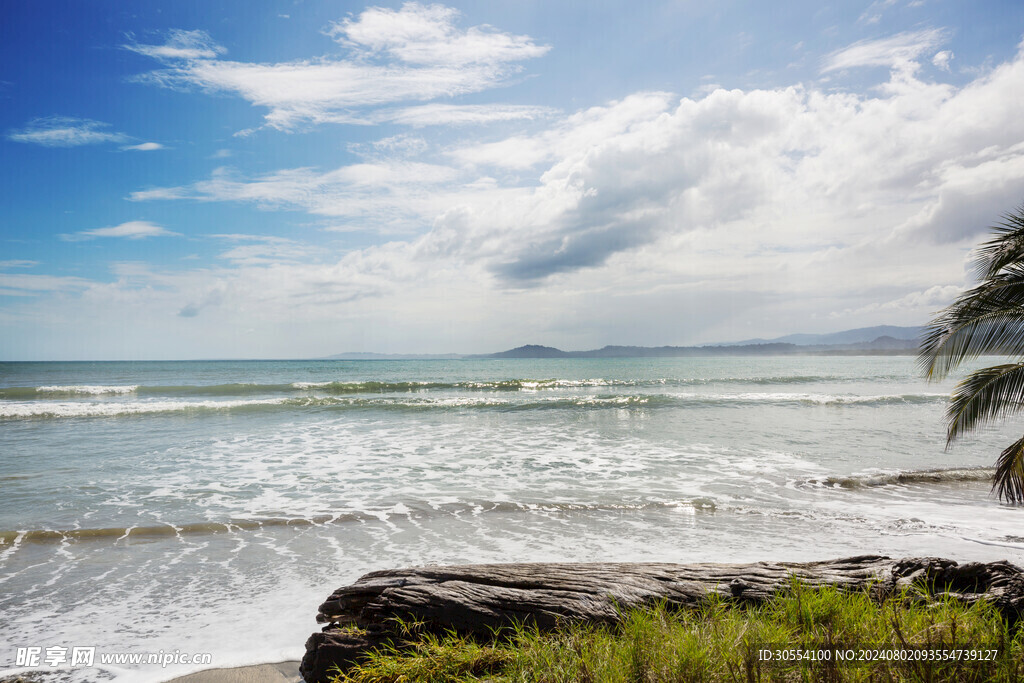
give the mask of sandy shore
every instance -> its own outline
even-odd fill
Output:
[[[274,664],[267,664],[230,668],[212,669],[198,672],[173,679],[168,683],[301,683],[298,661],[287,661]]]

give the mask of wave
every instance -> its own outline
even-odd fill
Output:
[[[604,512],[623,512],[656,509],[683,509],[698,513],[713,513],[716,509],[716,502],[709,498],[698,498],[693,500],[667,501],[647,501],[631,503],[586,503],[560,502],[540,503],[492,501],[431,503],[414,503],[413,509],[402,503],[385,510],[348,512],[331,515],[289,518],[277,517],[198,522],[177,525],[168,523],[160,525],[56,530],[44,529],[12,531],[0,531],[0,546],[27,543],[52,543],[100,541],[113,542],[126,538],[159,537],[232,533],[287,527],[306,527],[385,520],[397,515],[412,518],[443,515],[459,516],[492,513]]]
[[[239,396],[296,391],[292,384],[231,383],[215,385],[173,385],[169,386],[121,385],[61,385],[30,387],[12,387],[0,388],[0,398],[20,400],[37,398],[42,399],[60,397],[70,398],[107,395],[112,396],[133,394],[139,396]]]
[[[950,395],[942,393],[915,393],[868,395],[840,394],[757,393],[745,393],[741,394],[701,397],[709,402],[730,403],[795,403],[807,405],[839,406],[846,405],[861,405],[865,406],[899,404],[925,404],[946,402]]]
[[[0,398],[15,399],[22,399],[40,397],[50,397],[63,396],[68,397],[83,396],[122,395],[136,392],[139,385],[49,385],[34,387],[9,387],[0,389]]]
[[[453,397],[412,399],[323,397],[206,401],[151,401],[98,403],[80,402],[40,402],[0,403],[0,418],[39,418],[110,417],[155,414],[173,414],[194,415],[227,411],[238,412],[315,409],[330,410],[371,410],[400,412],[462,409],[513,411],[578,408],[632,408],[642,406],[672,404],[673,398],[662,396],[613,395],[609,396],[580,396],[521,402],[498,398]]]
[[[372,393],[408,393],[444,390],[485,391],[526,391],[546,389],[595,387],[660,386],[677,382],[681,385],[689,384],[692,380],[614,380],[594,379],[574,380],[552,379],[508,379],[510,380],[446,382],[422,381],[403,381],[397,382],[375,381],[344,382],[338,381],[302,381],[270,384],[248,383],[233,383],[209,385],[95,385],[79,385],[0,388],[0,399],[21,399],[129,394],[157,396],[240,396],[277,393],[338,395]]]
[[[57,530],[0,531],[0,545],[27,542],[40,543],[98,540],[115,540],[126,538],[172,536],[188,534],[212,534],[280,526],[309,526],[326,523],[335,519],[330,517],[322,519],[315,518],[311,519],[297,518],[293,519],[273,518],[246,520],[233,520],[226,522],[203,522],[184,524],[179,526],[170,524],[147,526],[96,528]]]
[[[884,473],[829,477],[822,479],[809,479],[801,483],[805,486],[818,486],[828,488],[854,489],[897,485],[983,481],[991,480],[995,472],[995,468],[985,467],[931,469]]]
[[[110,417],[170,413],[188,414],[249,408],[271,407],[283,404],[284,399],[258,399],[256,400],[216,401],[159,401],[98,403],[92,402],[42,402],[0,403],[0,418],[64,418],[87,417]]]
[[[583,379],[532,379],[526,378],[454,382],[414,381],[391,382],[370,380],[353,382],[333,381],[299,381],[284,383],[231,383],[208,385],[57,385],[0,388],[0,399],[23,400],[36,398],[75,397],[134,394],[140,396],[242,396],[281,393],[309,393],[335,395],[370,393],[403,393],[451,390],[501,392],[535,391],[553,389],[617,387],[681,387],[746,384],[751,385],[797,385],[871,378],[842,378],[825,375],[807,375],[793,376],[784,375],[760,377],[614,379],[593,378]]]
[[[513,412],[537,410],[592,409],[653,409],[669,407],[698,409],[704,407],[765,405],[788,406],[869,406],[945,402],[945,394],[908,394],[863,396],[849,395],[769,393],[725,394],[650,394],[595,394],[566,396],[516,397],[463,395],[399,397],[317,396],[222,400],[63,401],[0,402],[0,419],[37,418],[111,417],[156,414],[172,414],[195,415],[227,411],[240,412],[316,409],[327,410],[425,411],[436,410],[492,410]]]

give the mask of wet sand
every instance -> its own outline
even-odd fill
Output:
[[[273,664],[264,664],[231,668],[211,669],[172,679],[169,683],[301,683],[298,661],[289,661]]]

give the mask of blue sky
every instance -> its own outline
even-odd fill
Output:
[[[1024,200],[1024,53],[1024,6],[1016,2],[878,0],[836,3],[572,2],[353,3],[343,2],[37,2],[6,5],[0,33],[0,138],[3,205],[0,226],[0,359],[307,357],[342,352],[487,352],[531,342],[575,349],[613,344],[692,344],[884,324],[920,325],[971,283],[965,260],[988,226]]]

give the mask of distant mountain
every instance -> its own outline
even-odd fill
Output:
[[[884,325],[824,334],[793,334],[773,339],[755,339],[717,344],[715,346],[739,346],[774,343],[788,343],[802,346],[821,345],[856,344],[872,342],[882,337],[888,337],[898,340],[912,340],[916,342],[924,329],[920,327],[904,327]]]
[[[798,343],[793,341],[765,340],[742,343],[685,347],[677,346],[647,347],[635,346],[606,346],[599,349],[583,351],[563,351],[553,347],[533,345],[526,345],[498,353],[466,357],[479,359],[546,358],[628,358],[673,357],[802,355],[916,355],[918,348],[917,335],[912,333],[919,328],[901,328],[890,326],[883,326],[876,328],[867,328],[825,335],[792,335],[780,339],[808,340],[812,343]],[[835,340],[862,340],[874,330],[894,331],[902,336],[882,335],[862,341],[841,341],[837,343],[820,343],[818,339]]]
[[[571,353],[567,352],[551,347],[536,345],[526,345],[502,352],[468,357],[473,358],[493,358],[497,359],[504,358],[564,358],[573,357]]]
[[[861,348],[875,350],[908,350],[916,353],[918,346],[918,342],[916,338],[912,339],[902,339],[889,336],[881,336],[870,342],[861,342],[849,345],[856,348]]]
[[[881,337],[873,341],[853,344],[819,345],[800,345],[789,343],[772,343],[725,346],[677,347],[673,346],[653,347],[625,346],[607,346],[600,349],[568,352],[552,347],[528,345],[493,354],[466,356],[467,359],[531,359],[584,358],[643,358],[676,357],[801,355],[914,355],[917,351],[917,342],[909,340],[901,340],[890,337]]]
[[[794,355],[801,354],[824,355],[913,355],[917,353],[918,340],[923,330],[919,327],[877,326],[824,334],[794,334],[770,340],[760,339],[701,346],[667,346],[653,347],[608,345],[599,349],[580,351],[564,351],[553,347],[531,344],[496,353],[471,355],[449,354],[384,354],[360,352],[344,353],[326,357],[331,360],[417,360],[611,358],[678,357],[761,355]]]
[[[385,354],[366,352],[346,352],[321,358],[324,360],[451,360],[464,358],[462,354]]]

